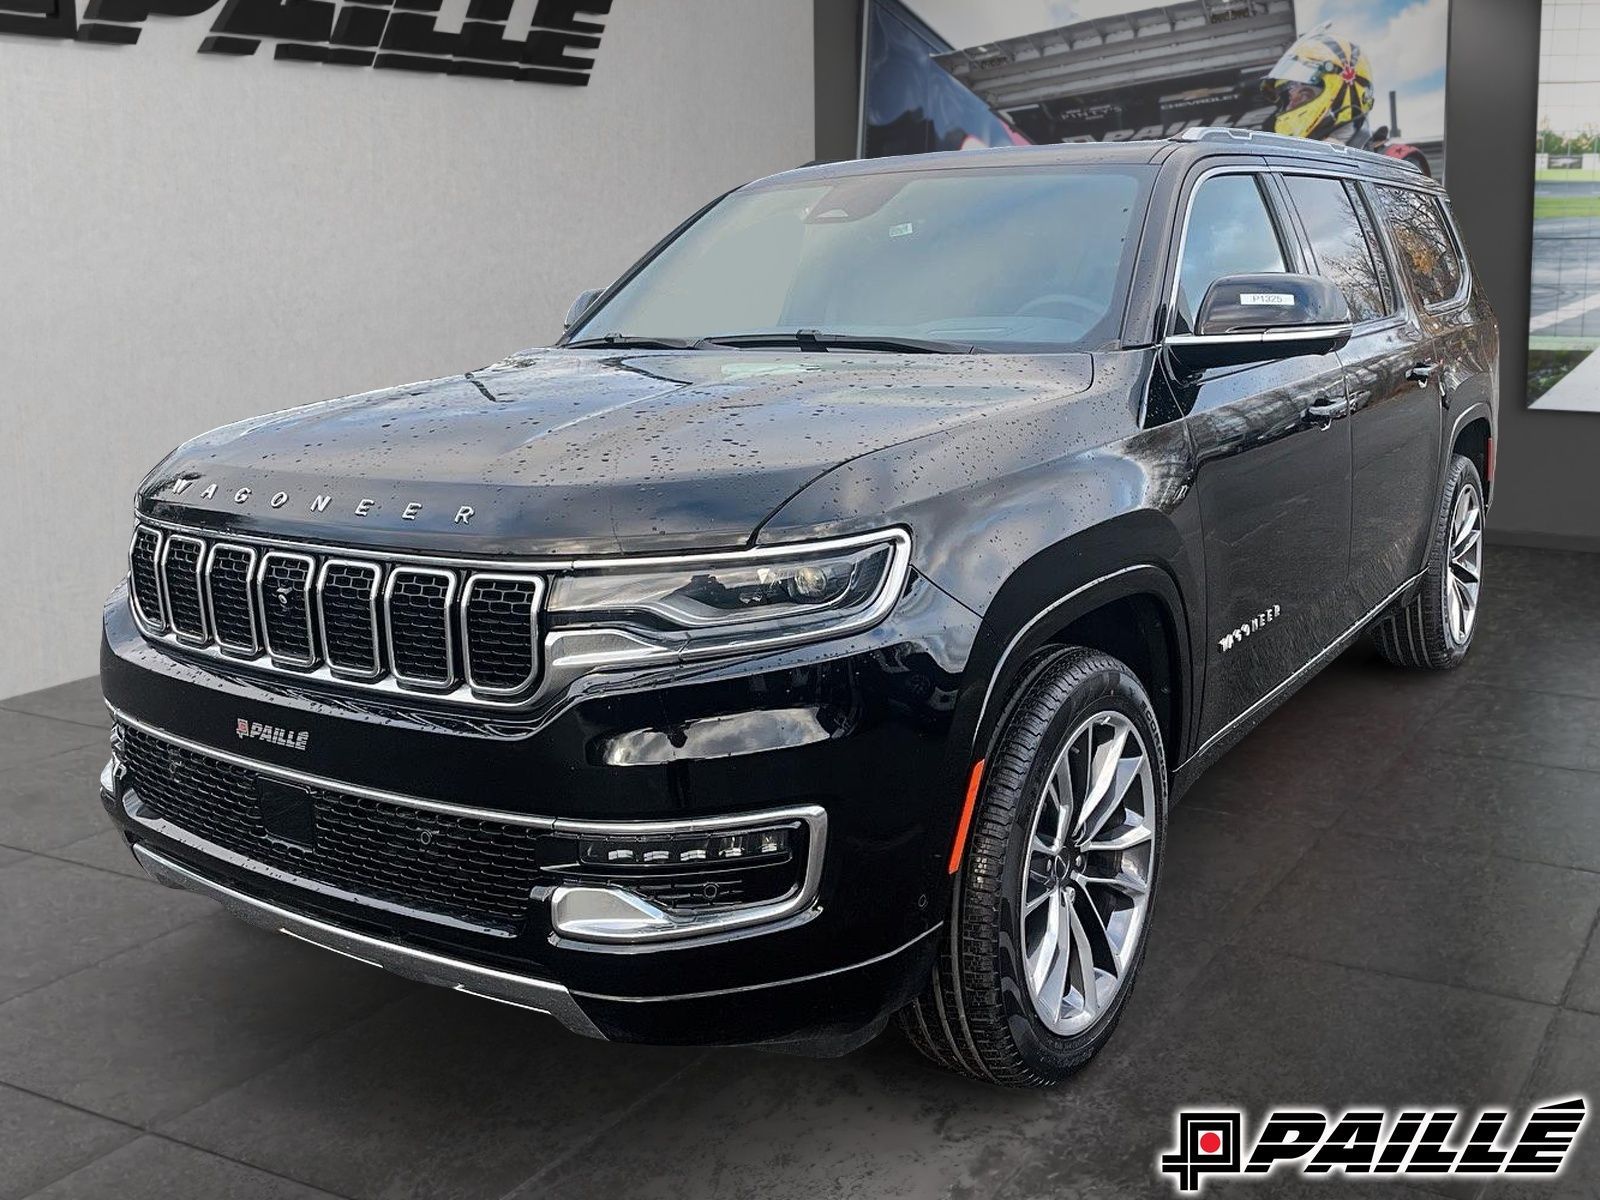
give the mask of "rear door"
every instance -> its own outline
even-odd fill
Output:
[[[1348,622],[1355,623],[1418,571],[1435,502],[1441,426],[1437,384],[1419,378],[1438,357],[1433,338],[1424,328],[1418,312],[1398,285],[1367,191],[1357,180],[1285,170],[1283,177],[1318,272],[1340,286],[1350,306],[1355,329],[1351,341],[1340,353],[1349,395],[1352,450],[1352,500]]]
[[[1206,371],[1198,376],[1175,376],[1173,385],[1193,443],[1197,469],[1195,483],[1204,531],[1208,640],[1202,741],[1265,698],[1336,636],[1346,607],[1350,506],[1350,439],[1341,362],[1330,353]],[[1275,180],[1267,173],[1230,167],[1204,175],[1190,193],[1170,303],[1169,331],[1186,331],[1209,285],[1223,275],[1308,269]]]

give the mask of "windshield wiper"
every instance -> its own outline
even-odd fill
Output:
[[[804,350],[825,352],[831,349],[853,349],[916,353],[955,354],[977,353],[977,348],[972,344],[884,335],[832,333],[810,329],[802,329],[791,332],[766,332],[712,336],[702,339],[700,344],[733,347],[796,346]]]
[[[600,337],[574,340],[563,344],[563,348],[606,348],[613,347],[643,349],[691,349],[704,348],[701,340],[688,338],[639,336],[611,333]]]

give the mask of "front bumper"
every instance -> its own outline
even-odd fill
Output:
[[[137,791],[110,777],[101,798],[144,868],[161,882],[211,896],[243,919],[400,974],[552,1015],[574,1032],[620,1040],[696,1044],[769,1044],[823,1053],[845,1051],[871,1036],[926,980],[947,895],[944,865],[959,807],[966,757],[950,734],[973,618],[930,585],[920,584],[890,623],[840,646],[800,648],[753,664],[704,668],[675,685],[655,679],[580,697],[521,726],[501,718],[480,725],[427,710],[384,709],[212,667],[153,646],[133,627],[121,588],[108,601],[101,671],[108,701],[123,718],[199,749],[279,772],[307,772],[363,793],[406,794],[443,810],[493,810],[529,823],[647,829],[713,824],[741,813],[806,810],[826,816],[811,894],[801,907],[755,924],[682,939],[590,941],[561,936],[552,918],[552,894],[536,888],[518,929],[491,936],[316,886],[241,855],[217,853],[192,834],[143,818]],[[805,709],[835,709],[830,737],[771,744],[759,740],[774,723],[745,717]],[[665,744],[664,737],[688,750],[660,764],[618,765],[600,747]],[[307,733],[305,752],[279,742],[238,741],[236,726],[255,723]],[[726,730],[753,731],[751,744],[728,751]]]

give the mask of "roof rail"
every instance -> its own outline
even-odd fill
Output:
[[[1386,164],[1419,173],[1420,169],[1413,163],[1364,149],[1354,149],[1342,143],[1317,140],[1259,130],[1219,126],[1195,126],[1184,130],[1171,140],[1186,142],[1213,141],[1228,141],[1262,143],[1303,152],[1333,154],[1348,156],[1361,155],[1382,160]]]

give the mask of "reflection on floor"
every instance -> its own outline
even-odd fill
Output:
[[[1600,556],[1492,549],[1482,630],[1468,666],[1446,676],[1395,672],[1361,649],[1347,654],[1212,770],[1174,814],[1149,963],[1111,1048],[1072,1084],[1051,1093],[1003,1092],[935,1072],[892,1035],[844,1060],[816,1061],[752,1052],[633,1048],[582,1041],[539,1017],[403,981],[231,921],[208,902],[145,882],[104,824],[93,794],[104,751],[104,721],[92,680],[0,703],[0,1196],[156,1198],[799,1197],[851,1196],[1152,1197],[1173,1194],[1153,1168],[1178,1105],[1421,1104],[1472,1109],[1600,1091]],[[1527,1192],[1542,1197],[1600,1195],[1600,1128],[1589,1128],[1564,1179]],[[1421,1197],[1415,1186],[1306,1185],[1306,1195]],[[1278,1178],[1269,1187],[1209,1188],[1207,1195],[1299,1195]]]

